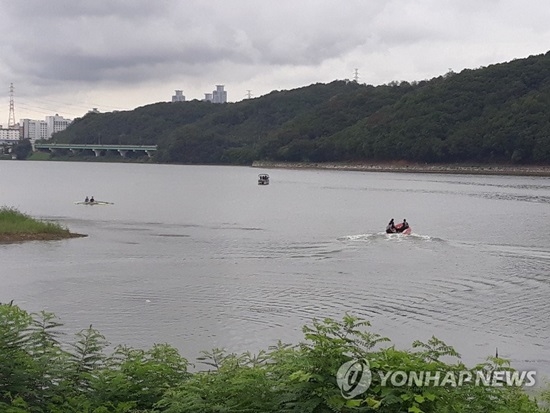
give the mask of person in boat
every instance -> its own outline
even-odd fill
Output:
[[[94,196],[92,196],[89,200],[90,203],[94,203],[95,201]]]
[[[398,230],[398,232],[403,232],[410,227],[409,226],[409,225],[407,221],[405,220],[407,219],[403,219],[403,222]]]
[[[394,219],[392,218],[388,224],[386,228],[386,233],[393,233],[397,232],[397,230],[394,224]]]
[[[87,195],[84,202],[88,203],[89,202],[89,198]]]

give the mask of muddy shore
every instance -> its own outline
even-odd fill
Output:
[[[532,166],[504,165],[478,165],[446,164],[418,164],[401,162],[383,163],[320,163],[286,162],[256,161],[251,166],[261,168],[309,169],[347,170],[354,171],[383,172],[420,173],[459,174],[486,175],[503,175],[526,176],[550,176],[550,166]]]
[[[88,235],[66,232],[68,233],[9,233],[5,234],[0,232],[0,244],[13,243],[17,243],[29,241],[41,241],[60,240],[64,239],[73,238],[85,237]]]

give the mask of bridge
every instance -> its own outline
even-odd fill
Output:
[[[152,156],[153,152],[157,150],[157,145],[115,145],[93,144],[67,144],[53,143],[51,144],[35,144],[34,146],[35,150],[42,151],[49,151],[53,153],[59,150],[68,150],[75,154],[81,153],[82,151],[89,150],[93,152],[97,158],[108,151],[116,151],[123,157],[127,157],[129,152],[138,152],[143,151],[150,157]]]

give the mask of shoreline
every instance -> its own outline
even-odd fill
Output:
[[[287,169],[313,169],[336,170],[370,172],[422,173],[443,174],[495,175],[528,176],[550,177],[550,166],[524,166],[502,165],[478,165],[456,164],[421,164],[409,163],[401,161],[395,162],[342,163],[334,162],[323,163],[291,162],[253,161],[252,167],[260,168]]]
[[[77,238],[88,237],[84,234],[73,233],[67,232],[69,233],[0,233],[0,244],[8,244],[19,243],[29,241],[53,241],[73,238]]]
[[[69,229],[63,227],[56,223],[39,220],[32,217],[12,207],[4,206],[0,208],[0,243],[4,244],[19,243],[29,241],[41,241],[58,240],[81,237],[85,237],[86,235],[70,232]]]

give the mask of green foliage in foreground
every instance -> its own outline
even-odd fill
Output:
[[[348,401],[342,396],[336,382],[336,372],[341,364],[353,358],[366,358],[374,371],[461,371],[466,369],[453,349],[434,337],[427,343],[414,342],[412,350],[399,350],[384,344],[389,340],[368,331],[369,323],[347,315],[339,322],[329,319],[304,327],[305,341],[295,346],[280,344],[258,354],[230,354],[218,349],[203,353],[199,361],[208,367],[207,371],[189,373],[187,361],[168,345],[155,345],[150,351],[118,346],[111,354],[104,353],[108,344],[103,336],[91,326],[77,333],[71,344],[64,344],[57,319],[49,313],[30,314],[11,304],[0,304],[0,411],[8,413],[39,412],[72,412],[87,413],[132,412],[203,413],[239,412],[243,413],[274,412],[327,412],[498,413],[540,413],[548,411],[529,398],[520,387],[459,386],[431,387],[382,386],[379,377],[373,373],[373,383],[366,392]],[[505,360],[493,358],[476,368],[490,371],[506,367]],[[443,357],[456,359],[452,364],[442,361]],[[550,395],[542,393],[542,399],[550,400]]]
[[[0,234],[36,234],[40,233],[59,234],[68,232],[69,231],[56,223],[48,222],[37,220],[21,212],[14,208],[4,206],[0,208]]]

